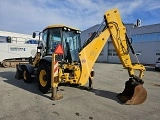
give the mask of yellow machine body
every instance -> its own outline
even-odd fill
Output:
[[[87,82],[91,76],[91,72],[94,65],[99,55],[107,41],[110,36],[112,41],[112,42],[117,53],[122,64],[128,71],[130,77],[134,77],[135,75],[135,70],[138,70],[139,72],[138,76],[136,80],[139,84],[135,83],[133,87],[132,84],[134,80],[132,79],[130,84],[125,85],[125,91],[118,95],[118,96],[121,100],[122,101],[127,104],[139,104],[143,103],[146,99],[147,98],[147,94],[146,89],[142,87],[143,82],[141,79],[144,75],[145,68],[142,64],[136,63],[138,64],[132,64],[128,50],[129,49],[127,43],[126,33],[126,29],[123,24],[118,10],[117,9],[113,9],[106,12],[104,16],[105,21],[107,21],[108,25],[106,29],[105,29],[87,44],[79,53],[80,63],[63,64],[63,65],[59,67],[59,82],[71,83],[72,84],[77,84],[81,86],[84,86]],[[65,69],[67,69],[71,71],[70,73],[65,73],[61,72]]]
[[[80,86],[84,86],[89,80],[89,87],[92,87],[92,81],[94,74],[93,67],[100,53],[108,40],[109,36],[111,38],[112,42],[122,64],[124,68],[126,68],[128,72],[130,78],[126,83],[124,91],[117,96],[120,100],[127,104],[139,104],[144,102],[147,97],[147,92],[143,86],[143,82],[141,78],[144,76],[145,67],[139,63],[133,65],[128,51],[130,48],[134,54],[134,51],[128,38],[126,33],[126,29],[122,22],[118,9],[113,9],[108,11],[104,15],[104,20],[102,24],[105,23],[105,28],[100,32],[95,32],[85,43],[79,50],[76,54],[78,57],[77,61],[69,59],[71,55],[67,53],[67,59],[64,58],[64,54],[59,55],[52,50],[53,54],[48,56],[48,54],[44,57],[41,57],[38,53],[32,66],[37,68],[37,77],[39,80],[38,85],[40,90],[45,93],[49,90],[51,86],[58,87],[59,83],[64,83],[75,84]],[[58,28],[61,32],[58,37],[54,37],[55,41],[59,38],[61,39],[61,43],[60,43],[63,47],[65,53],[72,49],[65,50],[67,47],[67,39],[64,39],[66,34],[67,37],[72,34],[76,35],[79,34],[79,30],[74,28],[63,25],[50,25],[43,30],[43,33],[47,33],[48,42],[46,42],[47,46],[45,48],[47,49],[45,52],[50,48],[48,45],[52,44],[51,40],[54,42],[50,36],[51,32],[58,34],[57,30],[54,28]],[[54,61],[58,61],[59,65],[58,66],[58,77],[55,77],[53,73],[54,71]],[[135,75],[135,70],[139,71],[139,75]],[[77,37],[70,36],[72,37],[74,41]],[[62,59],[58,60],[57,58],[61,57]],[[26,71],[24,75],[28,75]],[[50,82],[52,78],[52,83]],[[50,30],[50,32],[46,32]]]

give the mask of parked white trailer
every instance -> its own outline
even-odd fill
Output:
[[[25,63],[29,61],[29,57],[34,57],[37,51],[38,42],[37,40],[39,39],[33,39],[31,35],[17,33],[2,31],[0,31],[0,64],[5,67],[15,67],[17,63],[18,64],[21,63]]]
[[[28,62],[29,57],[34,57],[37,51],[36,48],[37,50],[37,44],[31,44],[17,43],[19,44],[15,43],[0,43],[0,63],[5,67],[15,67],[16,65],[17,64],[23,62]]]

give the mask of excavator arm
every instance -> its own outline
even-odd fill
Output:
[[[80,61],[81,65],[81,75],[78,82],[81,86],[85,85],[87,82],[91,71],[99,55],[107,41],[109,37],[111,38],[112,42],[121,62],[123,66],[123,67],[127,69],[130,77],[129,81],[126,82],[125,90],[117,96],[123,101],[127,104],[139,104],[143,102],[146,99],[147,95],[146,90],[142,87],[143,82],[141,78],[142,78],[144,74],[142,73],[145,71],[145,67],[141,64],[137,63],[138,64],[132,64],[129,53],[129,46],[134,54],[134,51],[131,45],[126,33],[126,29],[123,24],[119,13],[117,9],[113,9],[106,12],[104,16],[104,22],[101,24],[105,23],[106,24],[104,28],[101,33],[97,32],[93,33],[93,35],[87,40],[79,54]],[[139,70],[139,74],[137,77],[135,74],[135,70]],[[141,95],[137,96],[137,94]],[[141,90],[141,94],[140,93]]]
[[[89,40],[87,44],[81,51],[79,54],[79,56],[81,64],[81,75],[79,81],[80,85],[82,85],[82,86],[86,84],[88,80],[90,73],[99,55],[108,39],[110,35],[109,30],[107,29],[102,32],[102,33],[92,40],[91,41]]]

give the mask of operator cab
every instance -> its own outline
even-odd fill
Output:
[[[61,45],[63,49],[64,52],[63,55],[59,55],[58,58],[59,56],[58,60],[63,61],[69,62],[70,63],[74,61],[79,61],[79,59],[78,54],[81,46],[80,35],[80,30],[66,26],[62,25],[53,25],[46,27],[42,32],[42,41],[44,49],[44,56],[51,55],[55,50],[58,45]]]

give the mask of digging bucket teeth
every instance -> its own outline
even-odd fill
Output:
[[[125,88],[123,92],[117,95],[117,98],[122,102],[125,104],[130,105],[135,105],[143,103],[146,99],[147,97],[147,92],[145,88],[144,89],[143,84],[144,82],[142,80],[137,77],[132,77],[131,79],[130,77],[128,81],[126,81],[125,86]]]

